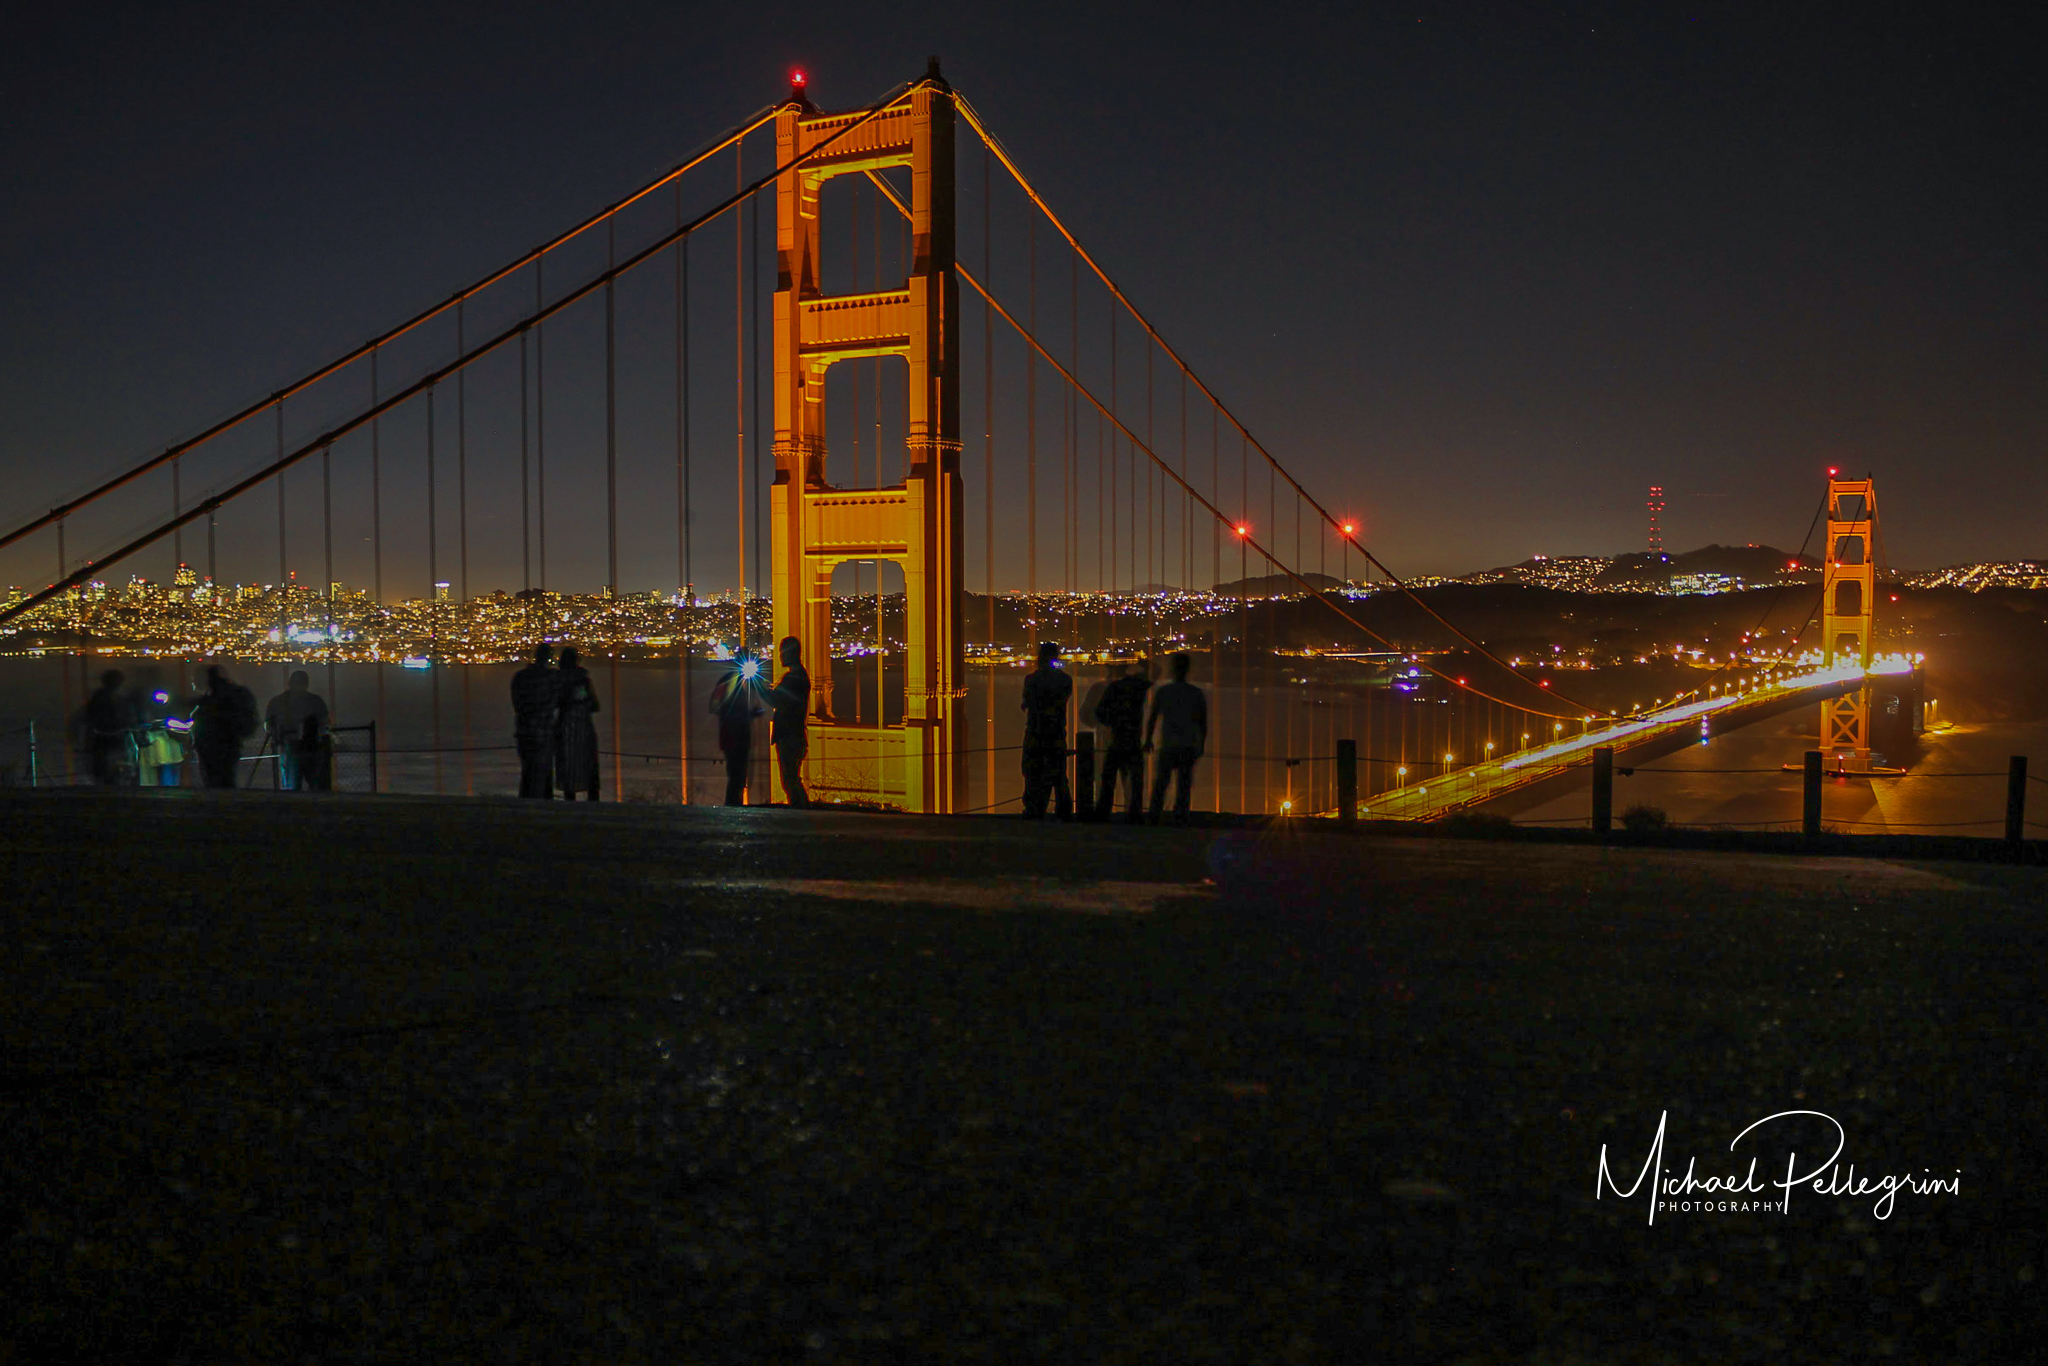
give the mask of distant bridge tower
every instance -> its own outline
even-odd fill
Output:
[[[774,478],[771,545],[774,636],[799,638],[813,681],[813,713],[832,718],[831,591],[834,568],[850,560],[877,560],[886,561],[902,566],[905,594],[905,698],[901,725],[852,726],[823,718],[810,725],[807,785],[815,797],[866,800],[926,813],[951,813],[964,804],[966,769],[954,715],[964,676],[962,641],[962,493],[959,469],[957,291],[955,278],[954,101],[934,59],[926,78],[894,105],[778,179],[777,192],[778,287],[774,299]],[[904,284],[878,292],[825,296],[821,289],[821,186],[832,176],[909,166],[912,257]],[[825,375],[838,360],[903,355],[908,370],[906,481],[874,490],[838,489],[825,483]],[[862,116],[820,113],[805,99],[800,82],[777,117],[777,165],[786,165]],[[778,772],[772,776],[776,800],[784,797]]]
[[[1662,486],[1650,486],[1647,504],[1649,519],[1648,552],[1652,560],[1661,560],[1663,553],[1663,544],[1660,527],[1660,516],[1665,507],[1664,490]]]
[[[1824,664],[1829,668],[1852,664],[1867,671],[1872,662],[1876,517],[1873,481],[1836,479],[1831,469],[1828,496],[1828,528],[1822,611]],[[1871,688],[1867,681],[1861,688],[1822,703],[1821,734],[1822,750],[1842,767],[1868,769],[1871,762]]]

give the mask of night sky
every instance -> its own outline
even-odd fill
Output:
[[[1800,540],[1830,463],[1877,478],[1887,557],[1899,568],[2048,553],[2045,156],[2032,39],[2011,20],[1872,5],[1795,18],[1706,6],[1645,17],[1639,7],[929,6],[437,6],[51,7],[13,20],[0,62],[6,288],[0,291],[0,518],[10,527],[335,356],[635,187],[783,92],[795,65],[825,107],[854,107],[921,73],[931,52],[1132,296],[1265,441],[1401,572],[1459,573],[1528,556],[1641,550],[1646,485],[1667,487],[1666,546]],[[630,510],[620,551],[626,588],[672,586],[676,574],[662,314],[673,277],[662,272],[631,297]],[[480,373],[471,390],[472,589],[520,586],[516,429],[488,411],[507,380]],[[702,379],[697,582],[726,586],[732,533],[731,324],[730,276]],[[557,441],[553,584],[586,588],[602,580],[601,466],[567,429]],[[223,524],[223,577],[275,575],[274,493]],[[168,506],[161,479],[73,536],[73,558],[131,535]],[[292,486],[293,566],[316,580],[317,473]],[[0,582],[48,582],[48,539],[0,556]],[[418,458],[421,423],[396,419],[384,437],[387,481]],[[347,445],[333,461],[337,501],[357,506],[362,452]],[[589,380],[567,323],[550,383]],[[353,511],[336,575],[366,582]],[[394,548],[389,597],[422,591]],[[721,226],[705,256],[731,270],[732,228]],[[267,427],[227,462],[245,468],[270,440]],[[384,493],[393,517],[417,511],[395,484]]]

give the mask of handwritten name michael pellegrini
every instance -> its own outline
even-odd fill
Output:
[[[1758,1157],[1752,1157],[1744,1175],[1695,1176],[1696,1159],[1689,1159],[1683,1176],[1672,1176],[1663,1161],[1668,1111],[1661,1114],[1649,1154],[1630,1187],[1621,1189],[1610,1172],[1606,1145],[1602,1144],[1596,1179],[1596,1200],[1610,1190],[1619,1198],[1632,1198],[1649,1178],[1651,1202],[1648,1222],[1654,1225],[1657,1209],[1745,1212],[1788,1211],[1792,1189],[1810,1184],[1816,1194],[1827,1196],[1877,1195],[1873,1211],[1877,1220],[1889,1219],[1898,1190],[1921,1194],[1959,1194],[1960,1168],[1952,1179],[1907,1174],[1857,1179],[1852,1162],[1845,1177],[1838,1162],[1847,1139],[1841,1124],[1820,1111],[1792,1110],[1766,1117],[1745,1128],[1730,1144],[1730,1151],[1748,1135],[1773,1121],[1794,1116],[1813,1116],[1826,1121],[1836,1132],[1835,1150],[1810,1170],[1799,1174],[1797,1152],[1788,1152],[1784,1177],[1769,1184],[1784,1193],[1782,1201],[1750,1200],[1744,1197],[1763,1195],[1769,1188],[1757,1179]]]

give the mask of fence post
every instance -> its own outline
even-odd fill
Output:
[[[28,756],[29,782],[32,789],[38,786],[38,763],[35,720],[31,719],[28,724]]]
[[[1613,765],[1614,751],[1612,746],[1598,746],[1593,749],[1592,830],[1597,837],[1605,840],[1611,832],[1613,804]]]
[[[1821,826],[1823,758],[1821,751],[1811,750],[1804,753],[1803,774],[1803,805],[1802,834],[1809,839],[1818,838]]]
[[[2005,837],[2007,842],[2017,847],[2024,840],[2024,816],[2027,776],[2027,758],[2021,754],[2009,758],[2008,788],[2006,808]]]
[[[1336,782],[1339,822],[1347,826],[1356,824],[1358,803],[1357,768],[1357,745],[1354,739],[1339,739],[1336,743]]]
[[[1073,794],[1076,821],[1094,820],[1096,808],[1094,796],[1095,776],[1094,732],[1084,727],[1075,735],[1075,782]]]
[[[368,751],[370,770],[370,791],[373,796],[380,791],[378,779],[378,748],[376,724],[374,720],[368,723],[369,733],[369,742]]]

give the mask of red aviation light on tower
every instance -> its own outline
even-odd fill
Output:
[[[1838,467],[1829,467],[1827,472],[1830,478],[1835,478],[1838,474]]]
[[[792,87],[800,90],[806,85],[807,77],[801,69],[796,69],[791,72],[790,78]]]

